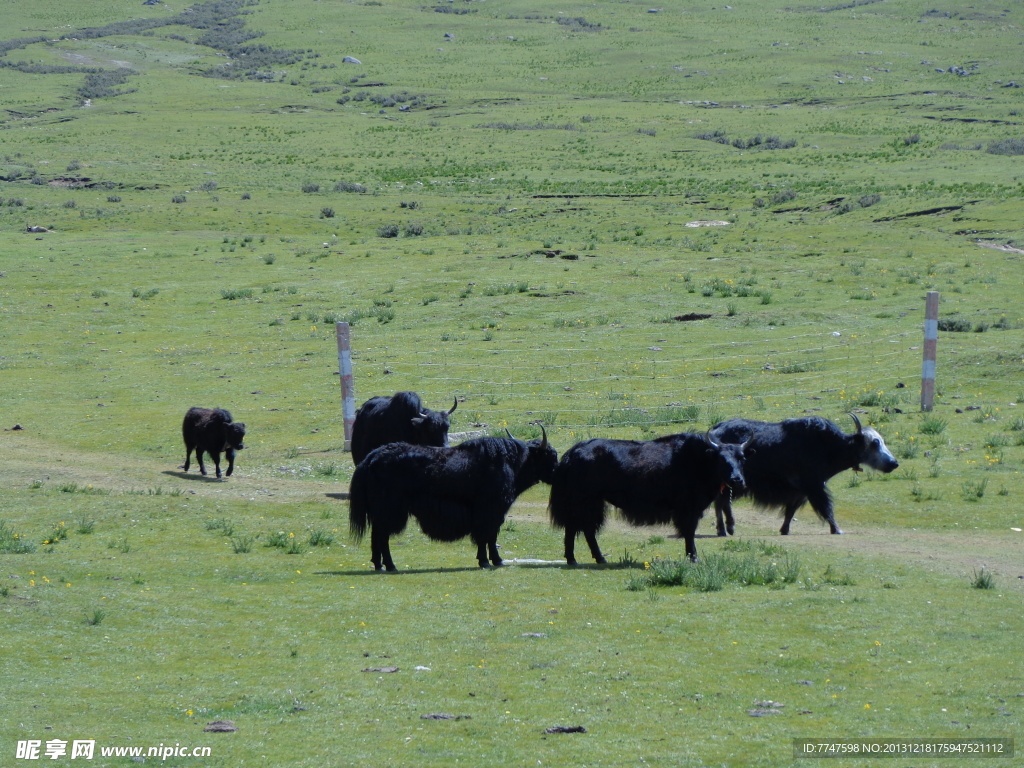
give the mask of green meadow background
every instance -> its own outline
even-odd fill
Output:
[[[1024,314],[1020,302],[1024,248],[1024,2],[864,0],[828,5],[760,3],[467,1],[223,0],[181,7],[124,0],[0,2],[0,681],[0,765],[19,765],[18,742],[95,739],[94,765],[132,766],[131,756],[101,757],[99,747],[210,746],[211,757],[147,758],[168,766],[527,766],[766,766],[815,764],[794,754],[794,738],[1014,739],[1022,732],[1021,600],[1024,595]],[[737,503],[737,537],[721,541],[705,520],[697,546],[709,571],[691,579],[671,529],[609,525],[600,538],[610,565],[567,568],[539,486],[515,504],[500,538],[508,568],[476,569],[470,543],[432,544],[413,525],[392,543],[399,574],[374,574],[367,545],[350,542],[344,493],[353,468],[344,446],[335,323],[350,323],[357,401],[410,388],[437,410],[458,399],[452,433],[538,436],[541,421],[560,453],[589,436],[647,439],[739,416],[772,420],[816,413],[852,430],[849,411],[881,431],[902,465],[893,475],[842,473],[830,483],[843,536],[833,538],[808,509],[781,538],[777,516]],[[227,407],[249,430],[233,476],[223,481],[184,472],[179,420],[190,405]],[[941,294],[935,409],[920,409],[924,299]],[[927,754],[892,762],[923,767],[960,762]],[[204,731],[214,721],[231,721],[233,732]]]

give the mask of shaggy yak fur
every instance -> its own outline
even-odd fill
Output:
[[[842,534],[835,521],[831,496],[825,484],[829,479],[845,469],[860,471],[862,464],[884,473],[891,473],[900,465],[887,448],[881,435],[872,427],[863,427],[856,415],[850,413],[858,430],[852,434],[845,434],[835,423],[820,417],[795,418],[776,423],[739,419],[722,422],[710,429],[711,437],[722,442],[746,442],[746,490],[741,495],[750,496],[755,506],[766,509],[781,509],[785,517],[779,533],[787,536],[795,512],[808,501],[819,517],[829,525],[831,534]],[[716,500],[717,534],[721,536],[734,533],[734,520],[731,506],[732,494],[723,491]]]
[[[423,532],[432,540],[451,542],[469,536],[477,546],[477,557],[480,567],[499,566],[502,562],[497,550],[498,533],[512,504],[521,493],[539,482],[550,482],[558,455],[545,436],[525,442],[517,439],[488,437],[469,440],[453,447],[414,446],[407,443],[388,444],[372,451],[356,469],[349,487],[350,530],[355,541],[360,541],[369,526],[371,530],[371,560],[376,570],[396,571],[389,549],[389,538],[404,531],[410,515],[416,518]]]
[[[354,463],[358,466],[373,449],[390,443],[404,442],[416,445],[437,446],[447,446],[450,417],[457,407],[457,399],[449,411],[433,411],[424,407],[418,394],[406,391],[390,396],[375,396],[364,403],[357,411],[352,429],[351,452]]]
[[[582,532],[596,562],[605,563],[595,535],[604,526],[608,504],[617,507],[626,521],[635,526],[671,523],[685,540],[686,554],[692,561],[697,559],[694,539],[698,522],[723,487],[742,488],[744,483],[743,464],[743,445],[718,444],[705,435],[682,433],[647,441],[593,439],[576,444],[563,455],[551,484],[549,511],[554,526],[565,530],[565,557],[568,564],[576,564],[574,552],[575,537]]]
[[[221,478],[220,461],[220,453],[224,452],[228,461],[226,475],[229,476],[233,473],[235,452],[244,448],[245,424],[233,422],[231,414],[227,410],[219,408],[211,409],[192,407],[187,412],[182,423],[182,432],[186,450],[186,457],[183,467],[184,472],[189,470],[191,455],[194,450],[201,474],[207,475],[203,460],[203,453],[207,453],[213,458],[217,478]]]

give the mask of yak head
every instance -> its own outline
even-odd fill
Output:
[[[232,422],[225,425],[225,450],[241,450],[245,448],[243,441],[246,429],[244,423],[236,423]]]
[[[544,427],[541,423],[542,438],[530,440],[527,444],[530,455],[529,460],[534,463],[539,481],[550,484],[553,478],[558,461],[557,451],[549,444]]]
[[[425,409],[415,417],[411,419],[411,424],[417,437],[416,444],[428,446],[443,447],[448,445],[448,433],[450,426],[450,414],[456,410],[458,402],[456,397],[452,408],[446,412],[442,412]]]
[[[743,471],[745,459],[744,451],[750,440],[740,443],[723,443],[717,442],[712,438],[709,430],[704,437],[708,445],[708,451],[713,457],[716,463],[716,474],[721,483],[723,489],[727,487],[735,492],[741,492],[745,489],[746,483]]]
[[[861,423],[857,416],[851,411],[850,415],[858,429],[853,437],[857,460],[853,468],[856,472],[861,470],[860,464],[864,464],[871,468],[888,474],[898,468],[899,463],[887,447],[880,433],[872,427],[862,427]]]
[[[542,437],[523,442],[513,437],[506,427],[506,434],[519,445],[525,447],[525,453],[521,467],[517,474],[517,494],[539,482],[543,482],[550,485],[552,481],[558,461],[557,451],[549,443],[544,426],[538,423],[542,433]]]

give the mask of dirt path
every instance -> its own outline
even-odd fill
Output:
[[[70,483],[118,492],[186,487],[188,493],[213,498],[257,499],[272,503],[291,503],[324,499],[327,494],[340,494],[348,489],[340,482],[298,480],[246,467],[244,451],[232,478],[222,481],[201,477],[195,470],[185,475],[177,467],[177,461],[157,463],[143,456],[115,456],[51,445],[23,431],[0,431],[0,456],[4,456],[0,488],[26,488],[38,481],[52,487]],[[831,536],[806,509],[795,520],[792,534],[785,540],[798,546],[839,552],[854,551],[969,580],[983,567],[994,575],[998,587],[1024,595],[1024,532],[966,531],[925,531],[902,527],[882,528],[863,527],[847,522],[843,536]],[[778,539],[779,517],[744,506],[737,506],[738,533],[745,538]],[[546,503],[532,500],[516,503],[509,518],[526,522],[547,521]],[[635,534],[639,542],[655,533],[672,536],[672,529],[632,528],[614,519],[608,525],[622,533]],[[713,521],[707,515],[700,528],[699,537],[713,537]]]
[[[767,541],[780,540],[797,547],[840,553],[853,551],[863,555],[883,557],[897,562],[969,581],[983,567],[994,576],[998,588],[1024,595],[1024,532],[962,531],[926,531],[904,528],[877,528],[863,527],[847,522],[842,536],[831,536],[810,510],[803,510],[794,521],[791,534],[785,538],[778,535],[781,517],[737,504],[736,511],[738,535],[745,538],[762,538]],[[534,521],[547,519],[544,503],[520,503],[513,508],[512,518]],[[608,526],[623,532],[634,531],[640,541],[655,533],[673,537],[673,529],[632,528],[615,519]],[[701,523],[697,538],[714,538],[713,511]]]

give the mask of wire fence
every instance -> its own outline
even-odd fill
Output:
[[[532,341],[528,334],[500,334],[489,340],[461,338],[414,350],[393,351],[385,339],[374,348],[352,349],[359,402],[373,395],[408,389],[418,391],[430,408],[448,407],[453,395],[460,399],[459,419],[470,428],[502,428],[536,421],[581,433],[602,428],[653,428],[685,423],[701,429],[720,419],[736,416],[783,418],[811,410],[834,416],[859,405],[881,405],[907,410],[919,403],[922,362],[920,329],[896,329],[883,334],[849,333],[842,329],[777,328],[752,336],[749,331],[738,331],[733,339],[709,341],[696,329],[588,328],[566,344]]]

